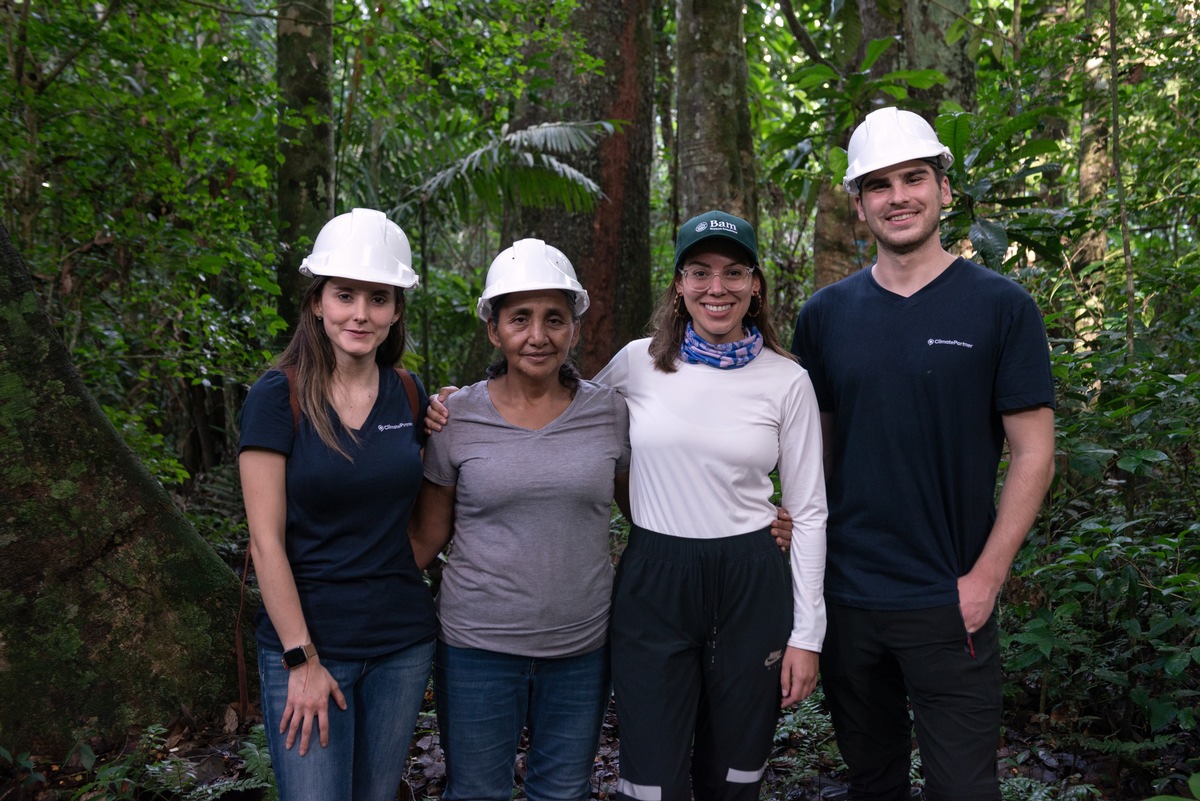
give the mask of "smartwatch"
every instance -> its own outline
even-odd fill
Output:
[[[291,670],[302,665],[311,659],[317,656],[317,652],[315,648],[310,642],[284,651],[282,658],[283,665],[289,670]]]

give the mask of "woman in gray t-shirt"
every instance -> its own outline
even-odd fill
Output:
[[[527,796],[588,799],[593,761],[609,695],[608,617],[613,571],[609,554],[608,526],[614,493],[627,509],[628,417],[624,400],[611,389],[580,379],[567,354],[579,339],[579,320],[589,301],[565,255],[538,239],[517,241],[492,262],[478,312],[501,355],[484,380],[455,394],[448,404],[453,422],[431,438],[425,452],[425,475],[412,537],[418,565],[428,565],[454,533],[454,545],[444,572],[437,604],[441,628],[435,661],[435,686],[440,735],[447,766],[446,800],[511,797],[514,760],[522,732],[528,723]]]

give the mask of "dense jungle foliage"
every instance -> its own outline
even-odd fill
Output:
[[[957,157],[950,174],[955,200],[941,229],[947,245],[1015,278],[1033,294],[1046,316],[1058,389],[1058,473],[1043,515],[1017,558],[1002,604],[1009,727],[1039,745],[1012,752],[1014,771],[1043,752],[1097,755],[1098,772],[1059,768],[1048,786],[1011,797],[1067,797],[1075,784],[1103,783],[1116,798],[1184,789],[1187,776],[1200,771],[1200,250],[1200,99],[1200,10],[1195,2],[975,2],[943,33],[947,42],[968,41],[975,68],[975,97],[936,108],[938,132]],[[5,63],[0,85],[0,218],[35,276],[38,293],[90,389],[125,440],[232,565],[246,542],[233,466],[240,399],[287,335],[279,313],[274,178],[278,157],[273,4],[260,0],[205,2],[0,0]],[[568,53],[576,76],[600,70],[567,24],[576,3],[562,0],[363,3],[339,0],[334,8],[336,210],[365,206],[386,210],[412,236],[422,285],[408,300],[409,363],[430,387],[476,380],[488,353],[472,313],[489,257],[500,249],[514,198],[575,210],[602,201],[571,160],[623,122],[511,130],[520,103],[550,75],[536,53]],[[842,177],[845,136],[875,97],[905,101],[941,77],[928,69],[873,74],[870,65],[896,41],[856,42],[861,22],[845,4],[747,2],[745,20],[764,260],[783,332],[814,287],[813,222],[820,183]],[[660,137],[652,188],[652,237],[658,287],[673,235],[669,211],[671,153]],[[816,707],[786,717],[781,746],[811,745]],[[35,766],[2,742],[0,768],[30,779]],[[796,782],[837,765],[797,759]],[[791,12],[822,59],[814,60],[785,22]],[[668,13],[656,32],[668,49],[673,27]]]

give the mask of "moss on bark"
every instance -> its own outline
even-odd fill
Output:
[[[235,576],[199,536],[129,450],[89,394],[37,302],[27,270],[0,225],[0,562],[5,568],[0,576],[0,745],[59,756],[85,737],[119,738],[132,728],[169,720],[184,707],[198,715],[215,714],[237,696],[233,647],[238,588]]]

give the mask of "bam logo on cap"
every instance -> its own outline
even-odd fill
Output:
[[[734,223],[722,220],[713,220],[710,224],[713,230],[724,230],[736,235],[738,231],[737,227]]]

